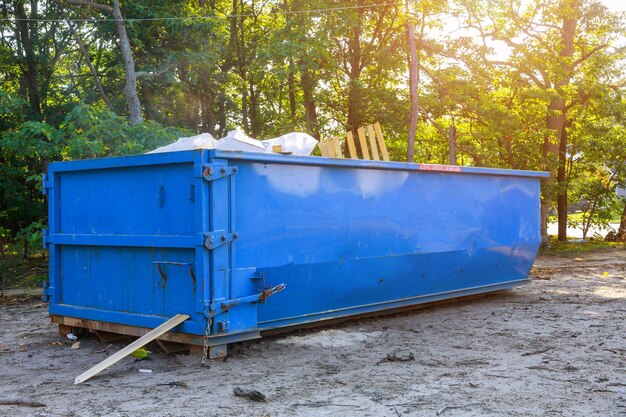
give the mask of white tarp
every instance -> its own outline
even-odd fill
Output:
[[[281,152],[289,152],[294,155],[298,155],[309,156],[319,141],[306,133],[294,132],[276,138],[260,141],[249,137],[239,128],[229,132],[225,137],[218,140],[214,139],[210,133],[203,133],[196,136],[179,138],[176,142],[158,148],[147,153],[155,153],[181,151],[200,149],[217,149],[229,151],[242,151],[262,153],[272,153],[275,146],[281,146]]]
[[[309,156],[317,144],[318,142],[315,138],[305,133],[297,132],[294,132],[275,138],[262,141],[263,145],[265,145],[265,153],[273,153],[273,146],[281,146],[283,152],[290,152],[295,155]]]
[[[216,148],[221,150],[234,151],[239,151],[258,152],[262,153],[265,152],[265,148],[261,141],[249,137],[240,129],[238,128],[232,131],[231,131],[223,138],[217,141]]]
[[[178,140],[171,144],[160,147],[147,153],[156,153],[180,151],[200,149],[212,149],[216,147],[217,141],[208,133],[203,133],[196,136],[179,138]]]

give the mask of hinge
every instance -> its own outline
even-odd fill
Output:
[[[42,182],[42,194],[47,195],[50,188],[52,188],[52,184],[48,175],[46,174],[42,174],[41,180]]]
[[[207,249],[211,250],[223,245],[231,242],[237,239],[238,235],[237,233],[215,232],[205,233],[204,245]]]
[[[50,297],[49,281],[48,280],[44,280],[42,283],[42,301],[45,302],[49,301]]]
[[[238,168],[235,166],[228,166],[221,164],[204,164],[203,167],[202,176],[205,180],[210,181],[222,178],[227,176],[232,175],[238,172]]]
[[[49,233],[48,229],[42,229],[42,248],[44,249],[48,249],[50,241]]]

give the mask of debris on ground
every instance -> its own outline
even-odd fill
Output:
[[[142,347],[132,352],[130,355],[135,358],[141,360],[148,358],[151,352],[146,349],[147,348]]]
[[[394,352],[390,354],[389,354],[384,358],[377,363],[379,364],[387,362],[407,362],[415,360],[414,354],[411,352],[405,351],[403,352]]]
[[[439,410],[437,411],[436,415],[439,416],[449,410],[469,408],[475,406],[480,406],[484,405],[484,403],[480,403],[476,402],[477,403],[472,403],[461,405],[449,405],[445,406]]]
[[[261,402],[266,402],[266,396],[262,393],[256,390],[238,387],[233,389],[234,396],[244,397],[254,401]]]
[[[27,401],[15,399],[14,400],[8,399],[10,400],[0,400],[0,406],[19,406],[36,408],[43,407],[47,407],[47,405],[43,403],[34,401]]]
[[[159,386],[165,386],[174,387],[187,388],[188,386],[185,382],[181,381],[170,381],[172,382],[164,383],[160,383],[156,385]]]

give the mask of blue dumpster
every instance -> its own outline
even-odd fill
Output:
[[[497,169],[446,166],[204,150],[52,163],[43,185],[49,201],[49,232],[43,237],[50,254],[50,277],[44,288],[53,322],[68,327],[82,327],[96,331],[141,335],[179,312],[192,317],[161,339],[197,346],[208,345],[211,357],[225,356],[227,343],[259,337],[261,331],[510,288],[525,283],[540,244],[540,180],[547,173]]]

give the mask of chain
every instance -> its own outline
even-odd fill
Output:
[[[213,321],[213,317],[208,317],[204,333],[203,350],[203,355],[200,364],[206,367],[211,367],[210,361],[208,357],[209,341],[209,337]]]

